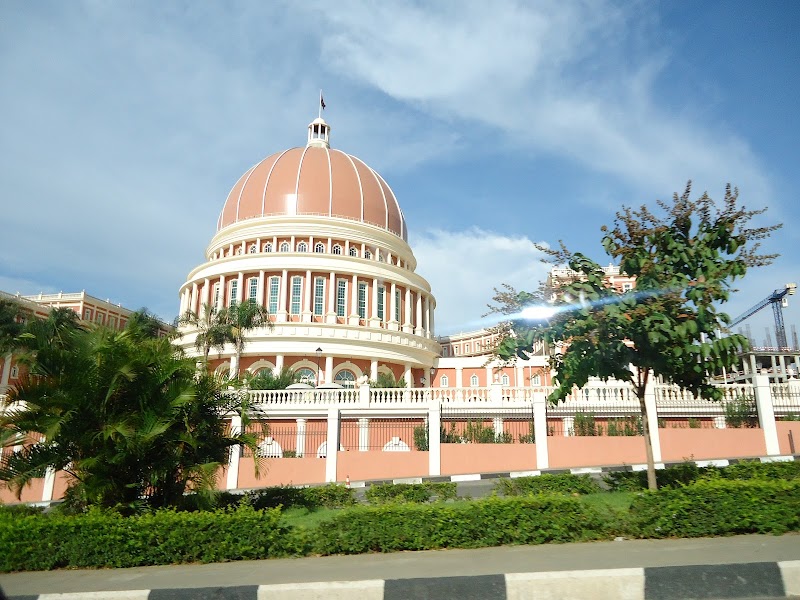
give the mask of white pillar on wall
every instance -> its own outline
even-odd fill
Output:
[[[534,429],[537,461],[536,466],[537,469],[545,469],[549,468],[548,434],[546,396],[545,392],[534,392],[533,397]]]
[[[424,332],[425,336],[429,338],[431,337],[430,316],[430,296],[426,295],[424,305]]]
[[[370,363],[370,380],[374,381],[377,380],[378,374],[378,361],[373,359]]]
[[[237,445],[231,447],[229,456],[226,483],[226,489],[236,489],[238,486],[238,477],[241,448]],[[241,417],[237,416],[231,417],[231,435],[235,435],[241,432],[242,426]]]
[[[303,457],[305,454],[306,432],[306,422],[307,422],[305,418],[297,418],[296,421],[297,426],[296,437],[296,457]]]
[[[327,414],[327,430],[326,445],[327,449],[326,464],[326,482],[332,483],[337,481],[337,463],[339,444],[339,410],[336,408],[329,408]]]
[[[390,296],[388,306],[389,304],[389,312],[387,321],[390,329],[397,330],[399,325],[395,317],[397,310],[397,293],[396,295],[397,287],[396,282],[392,282],[390,288],[389,292]]]
[[[403,318],[403,324],[402,328],[404,332],[408,333],[412,333],[411,312],[411,292],[409,288],[406,288],[404,302],[405,300],[405,308]]]
[[[372,279],[371,302],[371,310],[368,312],[372,319],[378,319],[378,281],[377,277]]]
[[[198,308],[198,313],[201,317],[205,316],[203,309],[203,305],[207,305],[209,301],[210,286],[210,282],[207,277],[204,281],[202,292],[200,305]]]
[[[349,321],[350,325],[355,325],[359,324],[358,305],[358,276],[354,274],[352,277],[351,302]]]
[[[651,377],[645,391],[645,404],[648,416],[647,423],[642,425],[649,427],[654,464],[662,463],[662,455],[660,443],[660,437],[658,425],[658,416],[654,386]]]
[[[311,322],[311,308],[312,286],[312,278],[311,271],[307,269],[305,280],[303,304],[302,319],[305,322]]]
[[[329,276],[327,312],[326,319],[326,323],[336,323],[336,304],[335,306],[337,292],[336,281],[336,274],[332,271]]]
[[[363,452],[369,450],[369,418],[361,418],[358,420],[359,430],[359,446],[358,450]]]
[[[284,355],[280,354],[276,354],[275,368],[278,373],[284,368]]]
[[[439,476],[441,473],[441,445],[440,438],[441,416],[441,409],[438,403],[428,409],[428,428],[429,476]]]
[[[416,326],[414,331],[415,335],[423,335],[422,310],[422,294],[418,293],[416,300]]]
[[[766,452],[768,456],[773,456],[780,455],[780,449],[770,387],[769,376],[757,375],[754,378],[754,384],[756,407],[758,412],[759,424],[763,432],[765,439]]]
[[[404,377],[406,384],[407,388],[413,387],[413,379],[412,368],[410,364],[406,364],[404,367]]]
[[[333,377],[334,359],[332,355],[327,355],[325,358],[325,370],[323,374],[324,382],[329,383],[333,382]]]
[[[258,292],[257,301],[260,306],[265,306],[265,295],[266,291],[265,280],[265,271],[260,269],[259,273],[258,288]]]
[[[239,272],[238,277],[238,284],[236,301],[241,304],[243,300],[244,286],[244,276],[243,272]]]

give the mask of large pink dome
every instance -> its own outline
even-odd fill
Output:
[[[243,220],[254,218],[285,215],[327,216],[357,221],[377,226],[393,233],[405,240],[407,236],[405,220],[394,193],[380,175],[359,159],[323,144],[309,145],[302,148],[294,148],[269,156],[244,173],[230,191],[218,221],[218,230]]]

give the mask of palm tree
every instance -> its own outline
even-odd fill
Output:
[[[298,373],[290,368],[285,367],[278,371],[274,371],[263,369],[249,379],[247,383],[250,390],[276,390],[285,389],[290,385],[299,381]]]
[[[19,444],[21,439],[39,442],[27,445],[19,452],[5,454],[0,464],[0,479],[19,495],[24,486],[50,469],[61,470],[71,475],[68,496],[73,502],[134,510],[144,502],[154,507],[179,504],[186,490],[207,491],[214,487],[214,479],[232,446],[244,446],[256,452],[258,437],[243,426],[243,433],[230,432],[226,426],[225,415],[238,414],[245,426],[249,421],[248,394],[226,394],[218,381],[206,375],[197,378],[193,362],[176,351],[167,338],[151,336],[146,329],[134,325],[121,332],[102,328],[58,327],[44,321],[22,336],[28,345],[31,371],[10,394],[9,408],[0,418],[0,439],[4,446]]]
[[[230,378],[238,378],[241,355],[247,342],[246,334],[257,327],[265,327],[271,331],[273,327],[268,310],[263,306],[251,300],[247,300],[241,303],[236,303],[227,308],[220,311],[219,320],[223,326],[226,341],[233,344],[235,352],[230,371]]]
[[[21,333],[23,328],[21,307],[17,302],[0,297],[0,356],[6,355],[15,349],[17,336]]]
[[[204,365],[208,365],[208,356],[212,348],[222,351],[227,340],[226,335],[226,328],[220,319],[220,314],[214,311],[209,304],[203,303],[200,314],[190,310],[186,311],[178,320],[178,326],[184,325],[195,329],[196,333],[195,342],[195,347],[198,352],[202,352]]]

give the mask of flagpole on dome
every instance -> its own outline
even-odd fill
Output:
[[[326,107],[321,88],[320,90],[319,103],[318,118],[321,118],[321,114],[322,112]]]

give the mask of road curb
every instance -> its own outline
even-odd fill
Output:
[[[575,600],[589,598],[600,600],[668,600],[748,598],[761,597],[780,598],[800,595],[800,561],[781,561],[725,564],[520,573],[426,578],[386,579],[217,587],[91,592],[10,596],[9,600],[330,600],[420,600],[430,598],[461,600],[521,600],[534,597],[538,600]]]

